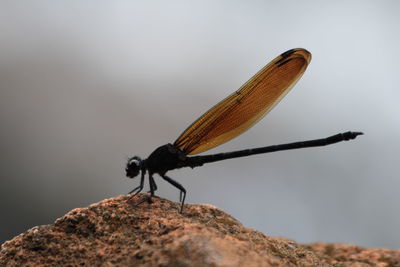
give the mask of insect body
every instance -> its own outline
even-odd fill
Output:
[[[148,172],[150,191],[150,199],[158,188],[152,175],[158,174],[165,180],[180,190],[181,211],[182,211],[186,195],[186,190],[182,185],[166,175],[169,170],[185,167],[197,167],[207,163],[233,158],[271,152],[309,147],[322,146],[353,139],[362,134],[361,132],[347,132],[334,135],[327,138],[284,144],[210,155],[190,156],[208,150],[226,142],[246,131],[264,116],[284,97],[300,78],[306,69],[311,59],[311,54],[305,49],[298,48],[289,50],[276,58],[263,68],[239,89],[206,112],[184,131],[173,144],[167,144],[159,147],[144,160],[137,156],[130,158],[126,166],[126,176],[132,179],[141,173],[140,185],[131,191],[135,195],[143,190],[146,172]]]

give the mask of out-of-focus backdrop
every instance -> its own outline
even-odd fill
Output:
[[[250,130],[235,140],[208,152],[212,153],[324,137],[347,130],[363,131],[365,135],[354,141],[326,147],[275,153],[210,164],[197,169],[183,169],[168,173],[188,189],[188,203],[209,203],[224,209],[246,225],[273,236],[284,236],[302,243],[318,241],[351,243],[371,247],[400,248],[400,193],[399,137],[400,133],[400,78],[399,67],[400,5],[398,1],[225,1],[2,1],[0,5],[0,205],[0,243],[36,225],[49,224],[69,210],[127,192],[139,183],[124,177],[124,169],[127,158],[133,155],[147,156],[158,146],[174,141],[187,126],[210,107],[238,88],[262,67],[279,54],[291,48],[304,47],[314,55],[310,66],[298,84],[271,113]],[[178,191],[157,177],[159,188],[158,195],[178,201]]]

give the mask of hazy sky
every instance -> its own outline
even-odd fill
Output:
[[[238,88],[262,67],[282,52],[295,47],[304,47],[313,54],[312,62],[300,82],[272,112],[249,131],[232,141],[209,152],[213,153],[324,137],[348,130],[363,131],[365,135],[354,141],[327,147],[267,154],[206,165],[200,168],[173,171],[168,174],[184,185],[188,192],[187,202],[214,204],[249,226],[271,236],[284,236],[299,242],[321,241],[351,243],[363,246],[400,249],[399,175],[400,97],[399,52],[400,5],[398,1],[261,1],[0,1],[0,163],[0,205],[2,216],[0,223],[0,243],[36,225],[48,224],[71,209],[88,205],[106,198],[126,193],[139,182],[125,178],[124,166],[128,157],[134,155],[147,156],[158,146],[174,141],[188,125],[209,108]],[[160,196],[177,201],[180,192],[157,177]]]

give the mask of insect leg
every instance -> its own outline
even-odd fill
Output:
[[[149,175],[149,180],[150,190],[151,196],[154,196],[154,192],[157,190],[157,186],[152,175]]]
[[[181,197],[183,193],[183,197],[184,198],[180,197],[181,204],[181,208],[180,212],[182,213],[185,199],[186,195],[186,190],[181,184],[169,177],[164,174],[160,176],[172,185],[180,190],[180,195]]]
[[[152,203],[151,197],[154,195],[154,184],[155,184],[154,180],[152,176],[152,173],[149,173],[149,179],[150,189],[151,195],[144,198],[133,206],[138,206],[144,202],[147,201],[148,203]],[[140,192],[143,189],[144,185],[145,172],[142,172],[141,181],[141,183],[139,187],[139,191],[134,194],[134,195],[129,198],[129,200],[134,196]],[[135,187],[134,192],[136,189]]]
[[[140,185],[132,190],[127,194],[130,194],[134,193],[129,199],[133,198],[135,196],[142,191],[142,190],[144,186],[145,172],[143,171],[142,170],[141,175]]]

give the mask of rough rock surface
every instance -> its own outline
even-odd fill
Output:
[[[120,196],[105,200],[85,208],[78,208],[71,211],[51,225],[37,226],[2,244],[0,252],[0,266],[400,266],[400,251],[393,251],[385,249],[365,249],[351,245],[317,243],[309,245],[301,245],[287,239],[269,237],[257,231],[246,228],[239,222],[218,208],[208,205],[185,205],[184,214],[179,213],[179,204],[160,198],[153,198],[153,204],[145,202],[138,206],[133,204],[146,198],[147,194],[140,194],[127,203],[128,196]]]

